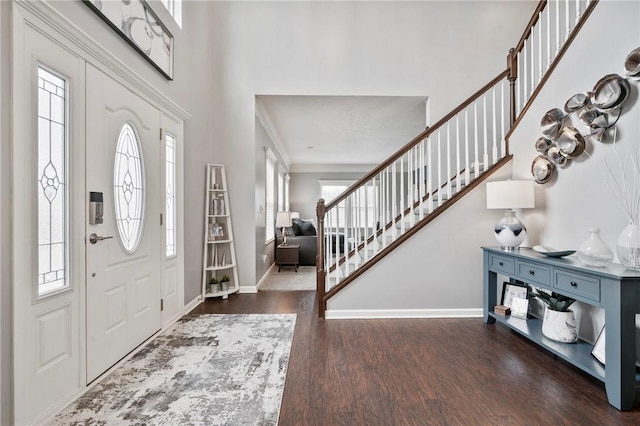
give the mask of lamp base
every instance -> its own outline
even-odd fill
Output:
[[[499,221],[496,224],[494,228],[494,235],[504,251],[514,251],[518,250],[521,243],[525,240],[527,233],[526,227],[524,225],[516,216],[514,210],[510,209],[505,212],[504,217]]]

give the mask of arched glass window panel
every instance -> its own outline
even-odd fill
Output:
[[[67,81],[47,69],[38,67],[38,126],[37,179],[38,223],[38,296],[54,293],[69,287],[68,260],[68,196],[67,177],[68,114]]]
[[[119,240],[125,252],[131,254],[136,251],[140,243],[144,226],[145,194],[144,167],[140,141],[136,130],[131,123],[127,122],[122,127],[117,142],[114,166],[114,196],[115,216]]]

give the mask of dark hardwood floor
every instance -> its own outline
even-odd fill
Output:
[[[640,403],[630,412],[619,412],[608,404],[603,384],[524,339],[500,325],[486,325],[479,319],[321,320],[315,314],[315,292],[271,292],[231,295],[228,300],[209,299],[192,313],[294,313],[298,315],[278,425],[328,425],[623,425],[640,425]]]

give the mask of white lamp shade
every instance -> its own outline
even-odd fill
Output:
[[[280,228],[293,226],[292,225],[291,214],[291,212],[287,211],[282,211],[277,213],[276,222],[276,227]]]
[[[505,181],[487,182],[486,188],[487,209],[504,209],[527,208],[535,208],[534,181],[514,181],[510,180]]]

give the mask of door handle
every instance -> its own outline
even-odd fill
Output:
[[[91,244],[95,244],[99,241],[101,241],[107,239],[113,238],[113,236],[109,236],[103,237],[104,236],[99,236],[95,233],[93,233],[89,236],[89,240]]]

